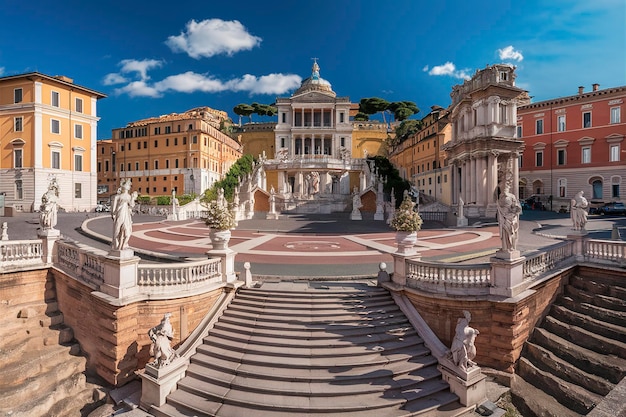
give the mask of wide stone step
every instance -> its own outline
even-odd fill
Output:
[[[337,308],[317,309],[297,310],[274,308],[264,308],[263,306],[247,305],[241,305],[233,303],[226,309],[235,312],[248,312],[246,313],[273,317],[283,317],[286,319],[296,320],[304,318],[322,318],[342,320],[348,319],[357,320],[361,318],[376,317],[383,313],[388,314],[395,312],[399,312],[398,308],[393,306],[383,307],[376,307],[369,309],[347,309]]]
[[[266,314],[262,315],[258,312],[253,312],[232,310],[229,308],[224,313],[219,321],[239,323],[243,325],[263,329],[273,329],[277,328],[307,330],[314,331],[324,331],[328,325],[338,329],[365,327],[369,327],[397,323],[404,323],[408,322],[405,316],[398,310],[388,310],[366,315],[340,315],[320,317],[291,317],[285,314],[275,315]]]
[[[610,310],[617,311],[626,312],[626,297],[622,298],[618,298],[605,295],[590,293],[570,285],[565,285],[565,294],[575,300],[581,303],[585,303]]]
[[[356,337],[364,335],[385,334],[400,336],[409,332],[414,330],[405,318],[399,317],[393,323],[385,324],[375,323],[338,324],[329,325],[325,327],[319,326],[303,329],[301,324],[287,323],[283,325],[277,324],[273,326],[251,320],[246,320],[222,316],[219,322],[215,324],[214,329],[218,329],[233,332],[244,335],[254,335],[259,337],[289,339],[307,339],[312,340],[335,339],[340,335],[345,338]]]
[[[0,378],[0,391],[21,384],[30,379],[36,378],[42,373],[60,364],[66,363],[71,360],[81,362],[84,367],[85,358],[75,356],[80,354],[80,347],[77,343],[69,346],[55,345],[43,346],[39,349],[26,349],[18,352],[9,360],[2,362],[2,378]]]
[[[626,312],[613,310],[587,303],[578,301],[566,296],[562,296],[558,298],[557,306],[559,304],[573,311],[589,316],[589,317],[597,320],[601,323],[612,324],[626,330]]]
[[[591,332],[580,327],[565,323],[551,316],[547,316],[542,326],[549,331],[558,335],[574,343],[599,353],[615,355],[626,360],[626,344]]]
[[[597,309],[592,306],[585,304],[576,306],[574,301],[566,298],[562,298],[562,305],[558,305],[554,304],[551,309],[551,315],[562,322],[577,326],[595,334],[603,336],[607,338],[622,342],[626,342],[626,328],[607,321],[603,321],[595,318],[585,313],[581,313],[573,310],[570,307],[579,309],[585,311]]]
[[[313,297],[297,294],[295,297],[294,294],[287,295],[270,292],[262,293],[255,291],[241,291],[237,296],[236,301],[257,302],[263,304],[277,304],[288,303],[296,306],[301,304],[314,306],[328,304],[339,304],[347,306],[370,303],[389,302],[389,295],[384,292],[377,292],[369,296],[364,297],[329,295]]]
[[[602,400],[602,396],[592,393],[577,385],[568,382],[548,372],[543,371],[533,365],[530,361],[523,357],[518,360],[517,369],[518,374],[526,381],[532,381],[532,385],[557,398],[560,403],[574,411],[581,414],[586,414]]]
[[[368,311],[380,309],[391,308],[395,309],[396,307],[392,300],[387,299],[381,300],[358,302],[355,300],[352,302],[344,302],[344,303],[328,300],[326,302],[310,303],[305,302],[293,303],[288,300],[274,300],[274,302],[270,302],[259,300],[237,299],[231,303],[232,307],[236,306],[246,307],[261,308],[273,311],[288,311],[296,313],[314,311],[333,311],[340,310],[348,312]]]
[[[519,375],[514,375],[511,384],[511,395],[513,403],[523,416],[527,417],[531,416],[552,417],[580,417],[580,414],[560,404],[557,400],[542,389],[536,387],[528,383]]]
[[[355,284],[352,288],[340,289],[321,283],[316,284],[310,281],[304,290],[297,290],[271,289],[267,288],[270,284],[264,284],[265,288],[243,288],[239,290],[239,294],[254,294],[258,296],[262,295],[270,297],[286,297],[294,299],[318,299],[332,297],[343,299],[362,299],[370,297],[384,296],[388,296],[387,291],[378,287],[369,286],[364,284]]]
[[[46,333],[46,329],[50,327],[57,327],[63,323],[63,316],[61,312],[57,311],[45,312],[49,306],[46,304],[39,304],[33,306],[23,307],[17,310],[15,317],[11,316],[3,315],[3,336],[0,340],[0,351],[9,350],[13,345],[21,344],[23,340],[37,336],[43,340],[42,334]]]
[[[351,366],[333,366],[330,362],[327,367],[309,368],[300,368],[285,366],[276,366],[272,363],[259,364],[245,363],[199,353],[193,356],[191,360],[190,369],[202,368],[207,372],[232,372],[245,377],[257,377],[267,380],[317,382],[342,381],[349,381],[361,379],[365,374],[372,378],[383,377],[390,375],[400,376],[431,366],[436,366],[438,363],[435,357],[426,352],[423,356],[415,356],[409,361],[395,361],[386,363],[362,364]]]
[[[536,367],[544,371],[551,373],[565,381],[573,383],[601,396],[605,396],[616,386],[605,379],[583,371],[575,366],[565,361],[546,349],[528,341],[525,346],[525,352],[524,357],[531,361]]]
[[[626,286],[617,283],[613,280],[609,279],[604,282],[601,276],[588,277],[576,276],[572,276],[570,279],[570,284],[577,288],[582,289],[590,293],[612,297],[623,300],[626,299]]]
[[[209,333],[208,338],[218,337],[222,339],[240,343],[247,343],[260,346],[278,346],[288,347],[305,345],[312,348],[333,347],[345,347],[355,345],[367,345],[373,343],[379,343],[416,336],[415,330],[404,327],[394,329],[387,332],[368,332],[369,329],[357,329],[361,332],[352,332],[348,335],[340,331],[332,332],[298,332],[296,337],[289,332],[276,330],[275,334],[269,335],[263,334],[235,327],[230,327],[215,326]]]
[[[532,342],[545,348],[564,360],[584,371],[605,379],[614,384],[619,383],[626,375],[626,360],[613,356],[606,355],[584,348],[542,328],[535,328],[531,339]]]
[[[397,361],[409,361],[415,356],[429,355],[431,351],[422,344],[416,345],[403,346],[396,350],[376,351],[367,352],[360,355],[351,355],[332,357],[291,356],[285,357],[269,355],[262,352],[254,354],[242,351],[210,345],[201,345],[197,348],[197,352],[208,356],[212,356],[238,363],[276,367],[299,368],[325,368],[353,366],[385,365]]]

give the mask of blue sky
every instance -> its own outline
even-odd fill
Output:
[[[232,109],[237,103],[273,103],[276,97],[288,97],[311,72],[312,58],[317,56],[322,77],[330,81],[336,93],[357,102],[364,97],[381,97],[390,101],[411,100],[423,111],[415,117],[424,117],[432,105],[449,106],[451,88],[487,64],[506,62],[517,65],[517,85],[528,90],[534,101],[575,94],[579,85],[590,91],[593,82],[604,88],[626,85],[626,0],[435,1],[397,0],[387,2],[368,0],[273,1],[265,2],[243,0],[230,2],[179,0],[175,2],[116,0],[97,2],[86,1],[0,0],[3,22],[0,26],[0,76],[36,71],[72,77],[76,83],[109,95],[99,102],[99,138],[110,138],[112,130],[138,119],[207,106],[226,111],[237,121]]]

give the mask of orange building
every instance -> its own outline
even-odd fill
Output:
[[[96,156],[94,152],[97,136],[97,101],[107,96],[93,90],[74,84],[72,79],[62,76],[50,76],[36,72],[0,77],[0,182],[0,208],[11,207],[16,211],[37,211],[50,181],[54,176],[59,184],[59,206],[68,211],[92,210],[96,203]]]
[[[518,108],[517,125],[517,136],[525,142],[523,154],[520,158],[520,198],[524,199],[534,195],[550,210],[569,209],[570,201],[578,191],[583,191],[587,199],[597,203],[619,200],[623,198],[626,175],[624,138],[626,134],[626,122],[622,116],[626,94],[626,86],[600,90],[598,84],[594,84],[590,92],[584,92],[584,87],[579,87],[578,94],[529,104]]]
[[[439,106],[431,106],[431,112],[421,119],[422,126],[420,130],[394,147],[389,158],[395,167],[399,170],[402,177],[410,181],[417,190],[435,200],[447,205],[451,204],[450,176],[445,152],[441,150],[441,146],[451,140],[451,125],[448,117],[449,111]]]
[[[219,130],[230,122],[227,113],[207,107],[199,107],[179,114],[175,113],[141,120],[129,123],[123,128],[113,129],[112,139],[98,142],[98,190],[99,200],[105,200],[116,192],[121,178],[131,178],[134,189],[143,195],[155,196],[170,195],[174,190],[178,194],[201,194],[215,182],[223,178],[233,164],[242,154],[241,143]]]

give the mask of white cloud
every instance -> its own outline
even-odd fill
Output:
[[[139,60],[129,59],[125,59],[120,62],[121,68],[121,73],[138,73],[142,81],[149,79],[147,71],[152,69],[161,67],[163,65],[163,61],[159,60],[149,59]]]
[[[256,94],[281,94],[299,87],[302,80],[300,76],[292,74],[285,74],[275,73],[258,77],[250,74],[246,74],[241,78],[234,79],[227,82],[228,89],[234,91],[248,91],[251,95]]]
[[[115,89],[114,92],[119,95],[122,94],[127,94],[131,97],[151,97],[155,98],[161,96],[161,94],[158,90],[151,86],[147,85],[145,81],[134,81],[123,87]]]
[[[505,48],[499,49],[497,51],[501,60],[509,60],[522,61],[524,57],[520,51],[515,50],[513,46],[511,45],[510,45],[506,47]]]
[[[428,72],[429,68],[429,66],[427,65],[425,65],[422,70],[422,71],[427,72]]]
[[[109,73],[104,77],[103,82],[104,85],[113,85],[128,82],[128,80],[120,74],[118,73]]]
[[[463,79],[468,80],[471,78],[467,70],[458,70],[453,63],[448,61],[444,64],[432,67],[430,71],[428,66],[423,67],[423,71],[428,72],[429,75],[442,76],[451,76],[455,78]]]
[[[2,76],[4,74],[5,70],[5,68],[4,67],[0,67],[0,76]]]
[[[208,92],[220,92],[226,90],[227,88],[221,81],[207,76],[189,71],[184,73],[170,76],[154,84],[155,89],[161,92],[170,91],[192,93],[197,91]]]
[[[235,53],[244,50],[250,50],[259,45],[262,40],[260,37],[251,35],[243,25],[238,20],[226,21],[219,19],[208,19],[198,22],[192,20],[186,24],[186,31],[177,36],[170,36],[165,43],[173,52],[185,52],[191,57],[197,59],[204,57],[211,57],[215,55],[224,54],[231,56]]]

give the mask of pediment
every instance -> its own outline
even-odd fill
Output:
[[[334,103],[336,100],[334,96],[330,96],[322,93],[316,92],[306,92],[297,96],[293,96],[291,100],[293,104],[294,103],[302,102],[309,103],[320,103],[318,102],[327,103]]]

